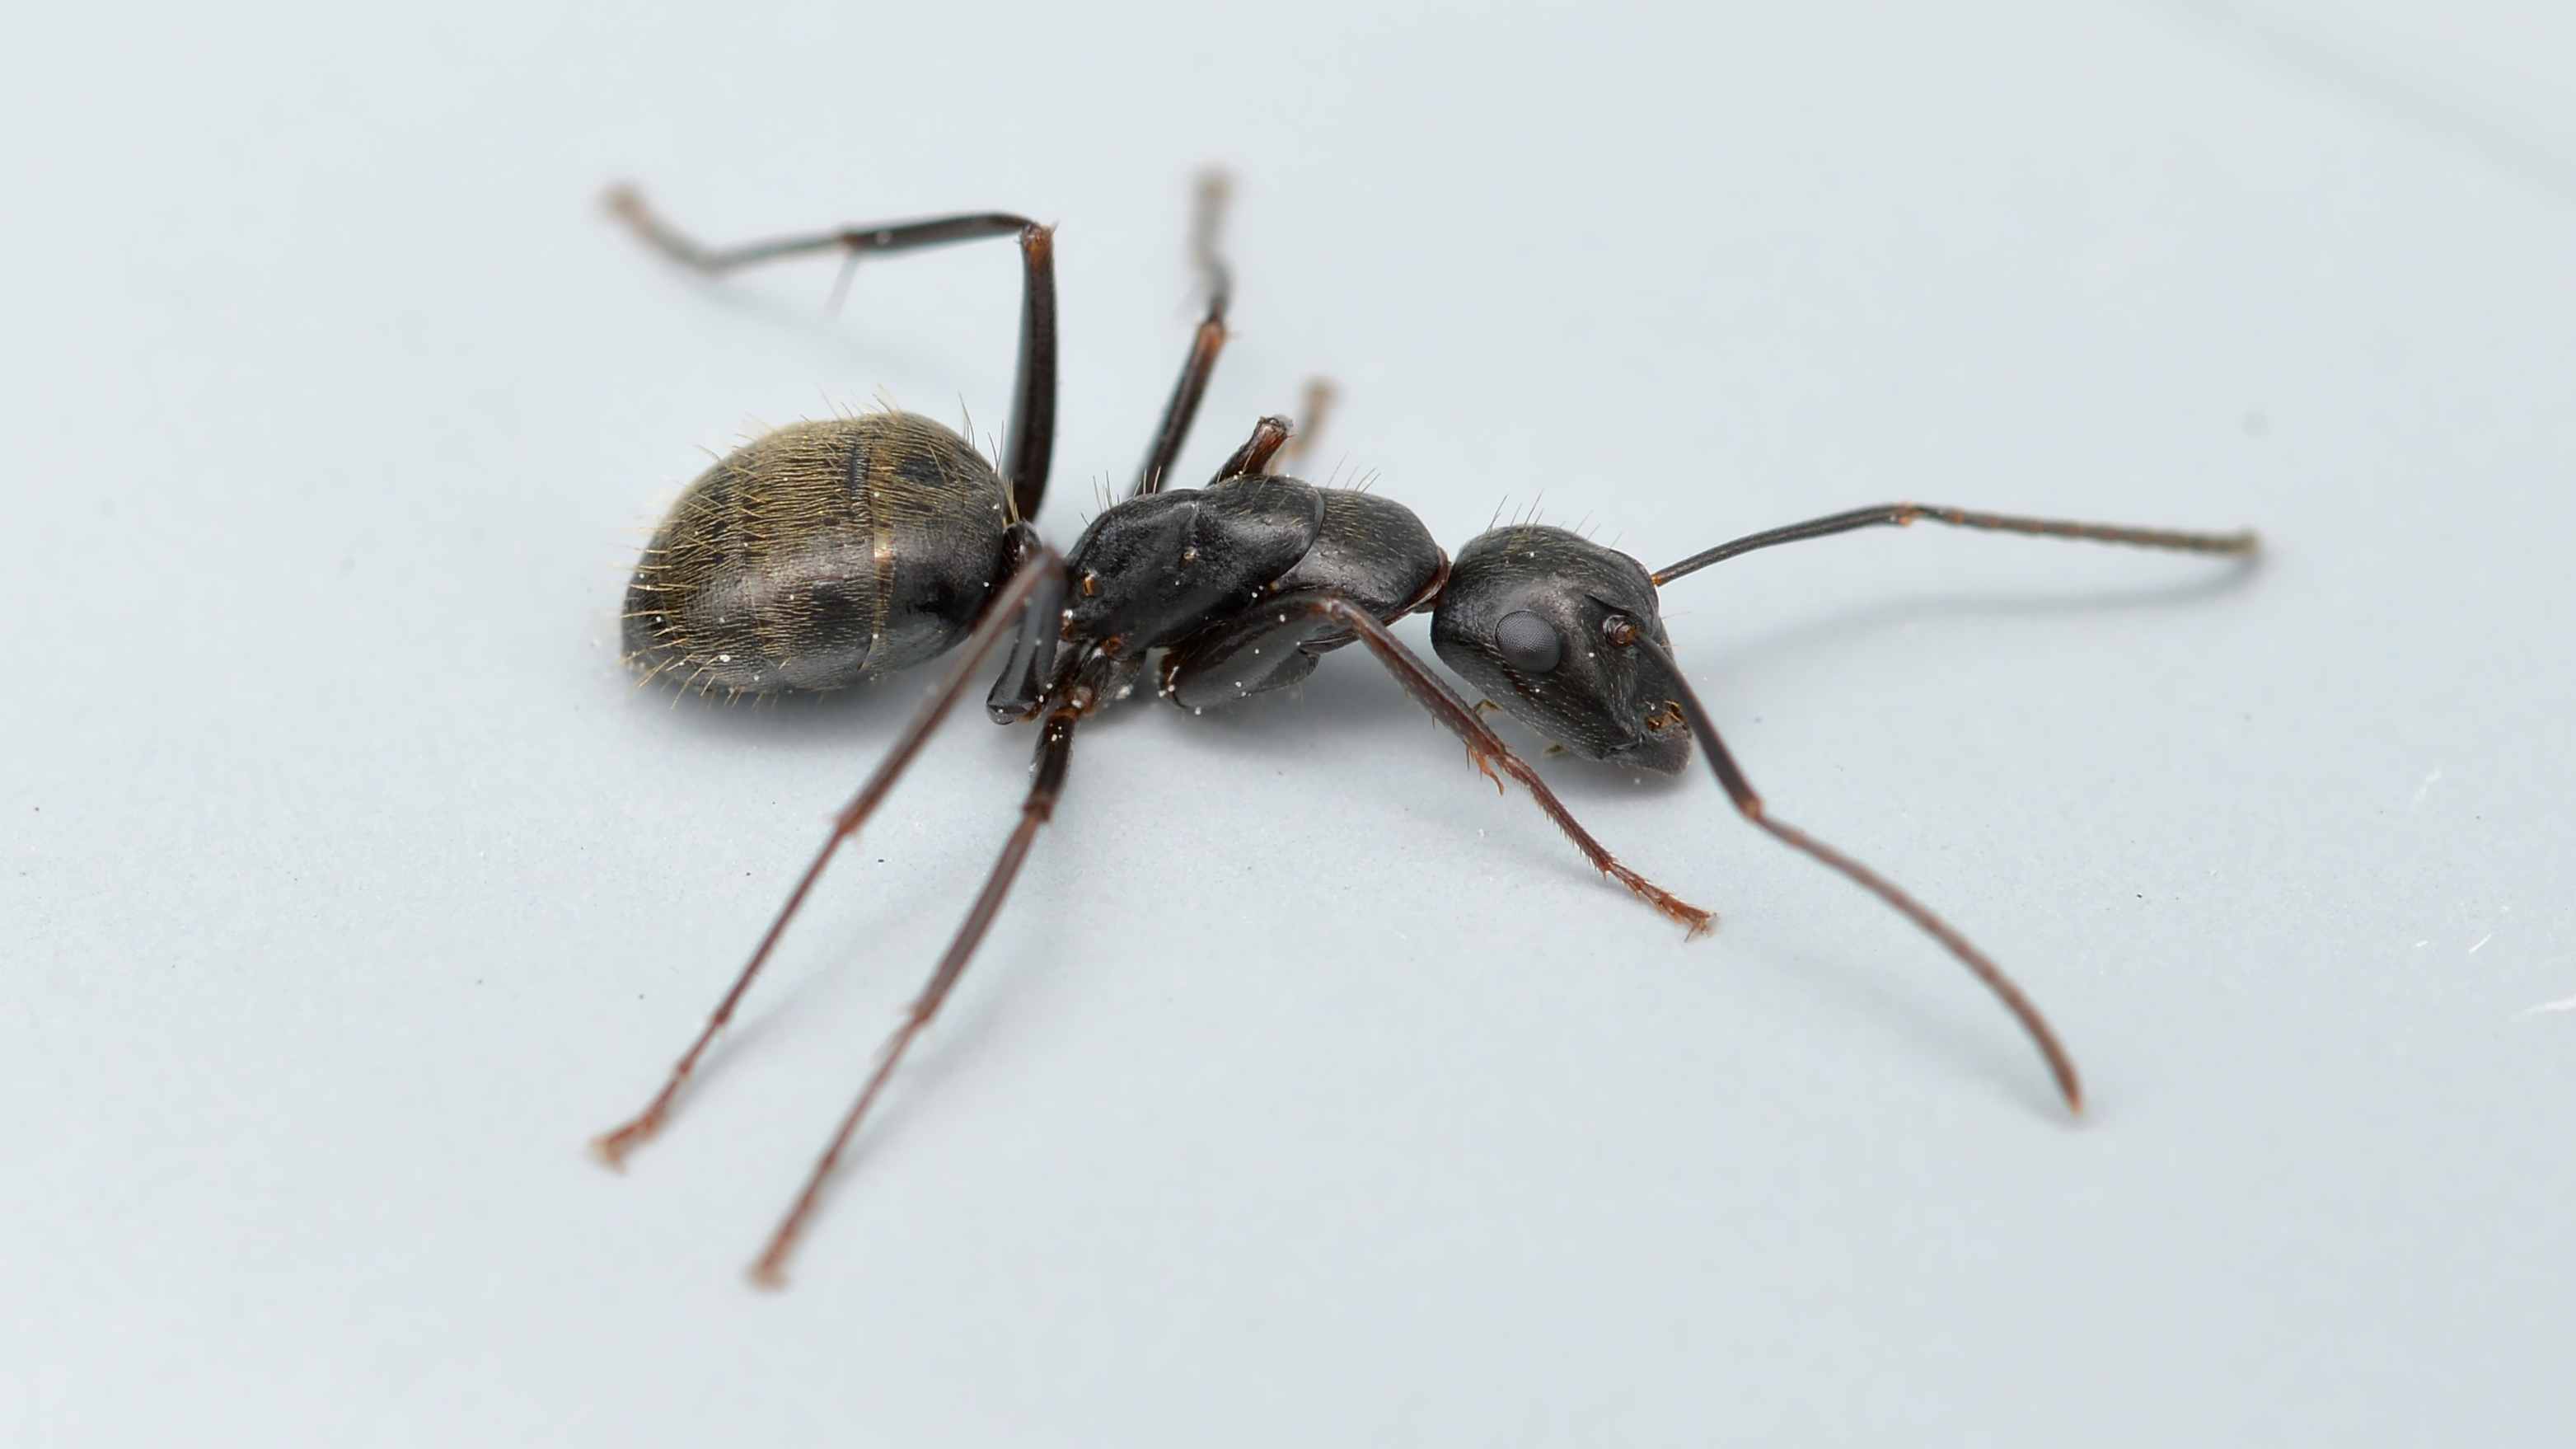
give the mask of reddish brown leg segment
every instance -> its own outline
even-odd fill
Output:
[[[1222,258],[1217,240],[1232,184],[1223,172],[1211,171],[1201,175],[1195,201],[1191,249],[1208,300],[1204,313],[1131,496],[1140,496],[1161,491],[1187,437],[1227,335],[1225,320],[1230,303],[1231,275]]]
[[[1298,602],[1288,612],[1328,617],[1349,626],[1388,669],[1411,696],[1466,745],[1471,762],[1502,790],[1495,766],[1523,783],[1539,806],[1593,866],[1667,917],[1685,926],[1692,939],[1711,930],[1716,915],[1685,902],[1618,861],[1580,825],[1535,772],[1485,724],[1477,713],[1363,607],[1344,599],[1328,596]]]
[[[622,1169],[626,1155],[659,1132],[675,1100],[716,1036],[727,1024],[782,935],[838,848],[857,832],[890,791],[1000,641],[1014,633],[1023,607],[1032,603],[1049,613],[1061,609],[1064,567],[1062,557],[1046,547],[1027,562],[995,599],[957,661],[904,731],[891,751],[836,820],[834,827],[698,1037],[678,1061],[660,1091],[635,1119],[593,1140],[592,1149],[609,1167]]]
[[[1258,475],[1266,476],[1273,472],[1274,456],[1291,437],[1291,424],[1285,417],[1269,416],[1259,419],[1247,441],[1219,467],[1211,480],[1212,484],[1234,478]]]
[[[793,1205],[748,1273],[754,1284],[771,1290],[785,1286],[785,1265],[846,1148],[914,1040],[928,1026],[963,973],[1006,898],[1040,826],[1049,821],[1068,769],[1071,737],[1088,700],[1087,693],[1057,705],[1043,717],[1032,786],[1019,821],[985,885],[942,960],[880,1052],[874,1072],[837,1129]]]

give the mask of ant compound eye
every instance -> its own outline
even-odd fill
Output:
[[[1517,611],[1503,617],[1495,627],[1495,645],[1506,662],[1521,673],[1535,675],[1547,674],[1556,668],[1562,656],[1562,642],[1555,628],[1533,612]]]
[[[1639,637],[1639,631],[1633,621],[1624,614],[1612,614],[1604,620],[1603,628],[1604,636],[1611,645],[1624,649],[1633,645]]]

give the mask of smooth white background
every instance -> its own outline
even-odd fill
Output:
[[[15,16],[0,67],[0,621],[0,1408],[12,1443],[2559,1442],[2569,1433],[2576,1061],[2567,634],[2576,515],[2576,29],[2546,6],[2045,4],[1018,11],[777,4],[692,16],[619,7],[99,7]],[[1210,160],[1237,171],[1238,327],[1184,473],[1202,472],[1317,370],[1343,385],[1320,470],[1409,502],[1448,543],[1530,510],[1661,563],[1733,534],[1889,497],[2267,534],[2259,568],[1915,528],[1743,559],[1667,595],[1679,651],[1775,808],[1906,882],[2017,972],[2078,1053],[2095,1110],[2071,1125],[2012,1025],[1947,958],[1875,903],[1735,821],[1703,774],[1644,784],[1565,759],[1544,768],[1603,838],[1725,923],[1697,944],[1601,883],[1354,652],[1294,696],[1199,720],[1138,703],[1082,736],[1066,801],[984,954],[838,1184],[783,1297],[738,1276],[980,880],[1023,785],[1028,734],[962,718],[824,889],[667,1137],[613,1177],[581,1145],[641,1103],[928,678],[758,710],[634,692],[612,646],[622,576],[659,505],[743,429],[888,397],[990,434],[1006,415],[1014,267],[1006,244],[868,265],[837,319],[820,263],[710,288],[637,253],[593,207],[620,176],[716,238],[987,206],[1059,221],[1066,383],[1048,530],[1063,543],[1134,466],[1188,334],[1187,181]]]

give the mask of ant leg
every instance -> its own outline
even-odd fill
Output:
[[[1496,768],[1523,783],[1539,806],[1593,866],[1696,937],[1712,929],[1716,916],[1677,898],[1620,862],[1575,820],[1532,767],[1514,753],[1440,677],[1390,633],[1375,615],[1354,600],[1328,592],[1284,595],[1264,604],[1254,616],[1270,627],[1258,640],[1247,633],[1227,641],[1237,656],[1222,662],[1207,656],[1177,661],[1184,671],[1193,663],[1218,666],[1216,673],[1230,673],[1241,660],[1266,649],[1284,663],[1273,668],[1300,668],[1301,645],[1318,645],[1339,635],[1339,643],[1356,634],[1391,672],[1409,695],[1465,744],[1471,764],[1503,790]],[[1174,677],[1175,656],[1167,653],[1163,692],[1185,705],[1192,683]],[[1307,658],[1300,671],[1314,667]]]
[[[1272,457],[1291,438],[1292,425],[1285,417],[1269,416],[1258,420],[1250,437],[1217,471],[1211,482],[1221,482],[1231,478],[1270,475]]]
[[[1231,297],[1231,275],[1218,250],[1218,233],[1231,187],[1231,180],[1222,170],[1203,171],[1197,186],[1191,238],[1192,257],[1208,296],[1207,311],[1197,330],[1152,445],[1130,497],[1159,492],[1186,439],[1218,355],[1227,338],[1225,316]]]
[[[1758,827],[1870,891],[1945,947],[1997,996],[2027,1032],[2046,1061],[2071,1112],[2082,1114],[2082,1088],[2071,1058],[2035,1005],[1995,963],[1940,917],[1874,871],[1793,826],[1772,817],[1732,757],[1703,706],[1688,685],[1669,651],[1646,631],[1623,619],[1615,621],[1610,643],[1644,648],[1677,683],[1682,711],[1720,785],[1740,813]]]
[[[1275,459],[1274,468],[1300,465],[1309,455],[1337,398],[1337,390],[1328,378],[1317,376],[1308,380],[1301,413],[1285,452]]]
[[[1881,525],[1905,526],[1923,518],[1957,527],[2124,544],[2149,548],[2228,555],[2250,555],[2260,548],[2259,534],[2251,530],[2220,534],[2099,524],[1970,511],[1935,505],[1901,502],[1858,509],[1753,534],[1717,546],[1655,572],[1650,579],[1657,587],[1711,565],[1758,549]]]
[[[715,1037],[727,1024],[788,925],[838,848],[857,833],[959,698],[987,655],[1005,638],[1019,634],[1022,605],[1049,621],[1060,614],[1065,587],[1063,559],[1052,548],[1042,548],[998,595],[954,665],[835,823],[830,834],[762,937],[748,963],[720,1001],[699,1036],[678,1061],[660,1091],[636,1118],[593,1140],[592,1149],[609,1167],[622,1169],[625,1156],[659,1132],[675,1100]]]
[[[757,1285],[771,1290],[785,1286],[784,1266],[845,1149],[914,1040],[925,1030],[963,973],[1001,907],[1040,826],[1049,820],[1067,772],[1074,726],[1097,699],[1088,684],[1077,684],[1045,716],[1033,768],[1034,779],[1019,820],[982,890],[938,966],[881,1049],[875,1069],[816,1164],[793,1205],[748,1273]]]
[[[637,187],[622,183],[606,193],[602,204],[642,241],[670,259],[711,277],[774,260],[840,249],[851,267],[866,253],[903,251],[1004,235],[1019,237],[1024,268],[1023,304],[1012,413],[1005,441],[1002,471],[1017,517],[1033,518],[1043,500],[1050,464],[1057,396],[1057,328],[1051,228],[1010,213],[981,213],[872,225],[862,225],[713,249],[680,232],[648,207]]]
[[[1333,388],[1327,380],[1318,377],[1309,381],[1303,421],[1295,423],[1280,415],[1258,419],[1251,437],[1216,471],[1211,483],[1242,476],[1274,476],[1282,465],[1304,456],[1333,399]]]

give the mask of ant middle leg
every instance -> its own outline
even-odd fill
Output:
[[[1000,470],[1018,519],[1033,519],[1042,502],[1050,468],[1057,399],[1057,327],[1051,228],[1015,214],[990,212],[839,228],[724,247],[709,247],[677,229],[648,206],[636,186],[621,183],[606,194],[602,204],[644,243],[672,260],[710,277],[766,262],[838,250],[846,255],[841,287],[860,258],[869,253],[893,253],[1005,235],[1018,236],[1023,260],[1023,306],[1011,412]]]
[[[1251,436],[1218,469],[1210,482],[1221,482],[1232,478],[1272,475],[1274,455],[1291,439],[1293,427],[1287,418],[1276,416],[1267,416],[1258,420]]]
[[[1570,814],[1534,769],[1485,724],[1478,710],[1469,705],[1365,607],[1341,594],[1320,590],[1303,590],[1277,596],[1246,612],[1238,626],[1215,631],[1166,655],[1163,693],[1186,707],[1198,700],[1215,703],[1290,681],[1315,667],[1301,645],[1334,647],[1356,635],[1394,676],[1407,693],[1466,746],[1471,763],[1502,791],[1502,774],[1521,782],[1539,807],[1597,870],[1697,937],[1712,929],[1715,915],[1678,898],[1619,861]]]
[[[1187,437],[1221,349],[1227,339],[1225,316],[1230,305],[1232,278],[1219,249],[1219,233],[1233,183],[1223,170],[1211,169],[1201,174],[1195,194],[1191,242],[1192,259],[1207,297],[1206,312],[1195,333],[1156,435],[1129,496],[1141,496],[1161,491]]]

